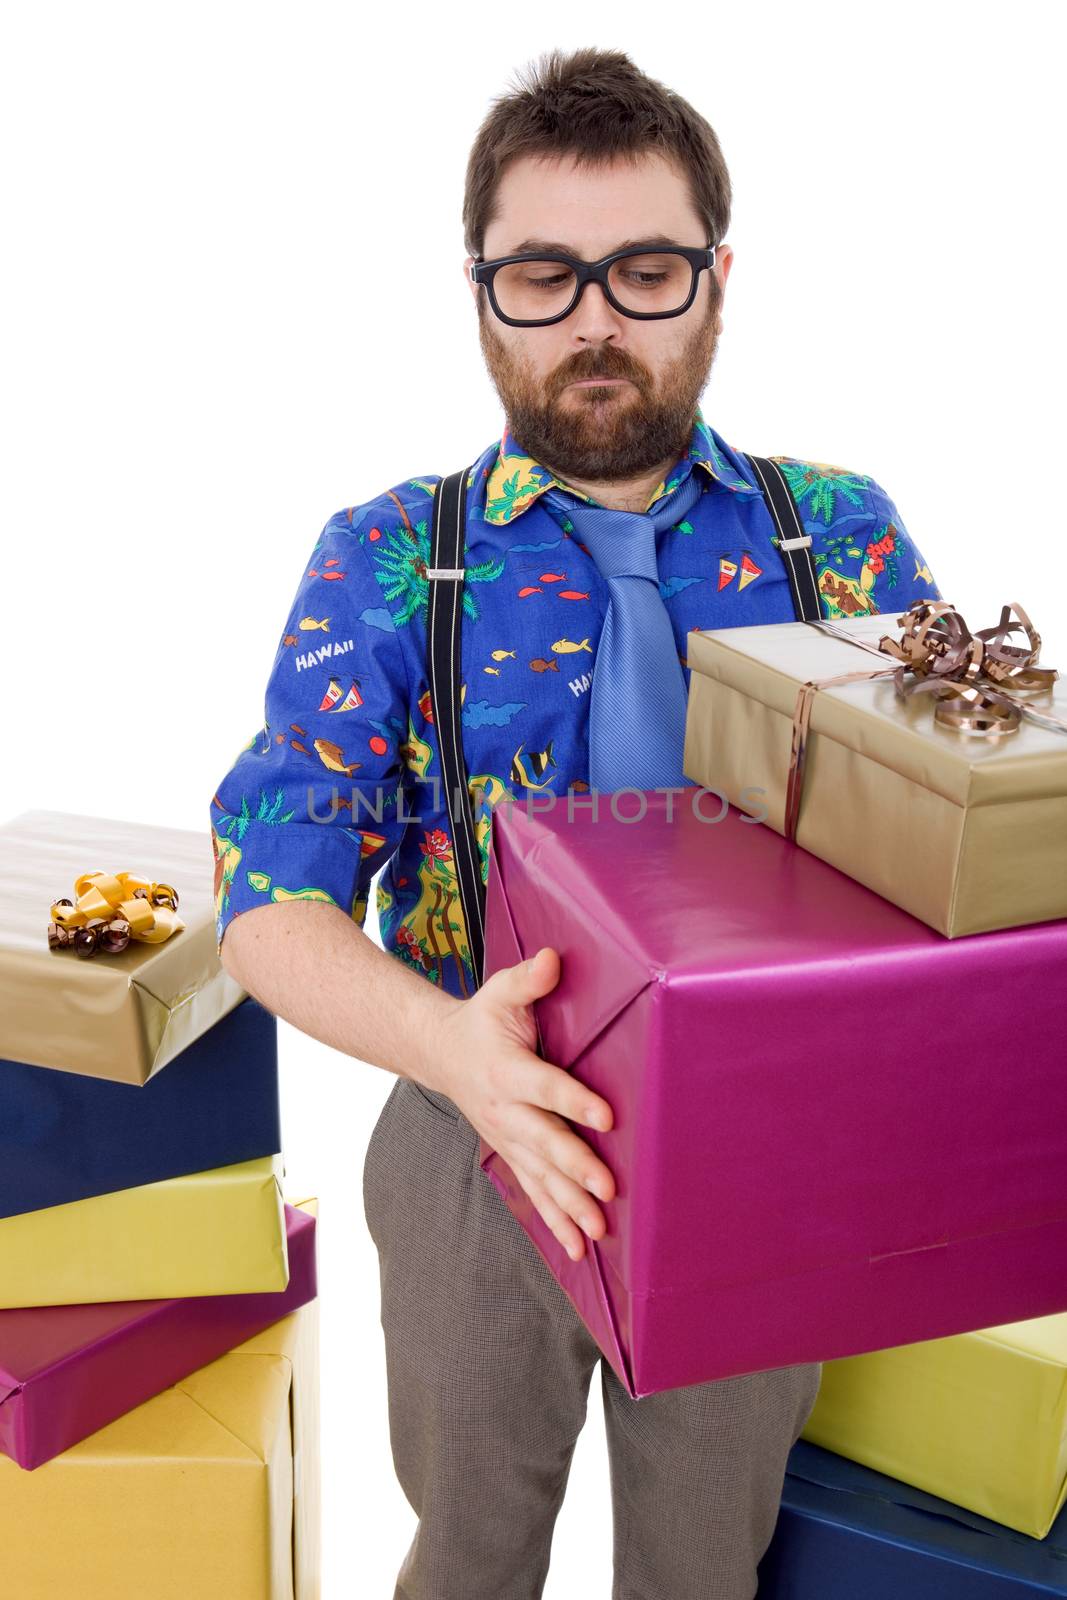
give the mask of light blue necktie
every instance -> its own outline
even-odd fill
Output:
[[[593,667],[589,717],[589,781],[593,789],[607,793],[623,788],[648,789],[692,784],[681,772],[688,694],[672,625],[659,589],[655,534],[678,523],[701,494],[702,484],[693,469],[688,478],[650,513],[629,512],[584,504],[554,488],[542,497],[572,524],[575,536],[588,550],[608,585],[609,601]]]

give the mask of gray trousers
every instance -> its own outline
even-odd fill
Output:
[[[391,1447],[397,1477],[420,1522],[400,1568],[393,1600],[539,1600],[546,1582],[554,1523],[563,1499],[593,1370],[600,1363],[613,1511],[613,1600],[751,1600],[757,1589],[756,1568],[775,1530],[787,1455],[815,1404],[822,1367],[803,1365],[660,1392],[635,1401],[629,1397],[540,1255],[478,1164],[478,1134],[450,1100],[398,1076],[370,1138],[364,1166],[364,1215],[379,1256]]]

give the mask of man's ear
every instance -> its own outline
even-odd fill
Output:
[[[716,250],[715,264],[711,271],[719,289],[719,300],[715,318],[715,330],[717,334],[722,334],[724,325],[721,313],[725,292],[726,281],[732,264],[733,256],[732,248],[727,245],[720,245]]]
[[[721,288],[725,289],[726,282],[731,268],[734,255],[733,249],[729,245],[723,244],[717,248],[716,253],[715,267],[712,269],[719,281]]]
[[[480,286],[472,281],[469,276],[469,268],[473,263],[475,258],[469,255],[463,262],[463,269],[464,278],[472,294],[475,304],[477,304]]]

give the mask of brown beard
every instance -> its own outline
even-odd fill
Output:
[[[480,345],[489,374],[503,405],[510,434],[522,451],[563,478],[609,483],[629,480],[677,457],[688,447],[697,403],[708,378],[718,344],[716,322],[722,292],[713,293],[705,319],[694,330],[682,353],[664,370],[657,390],[647,369],[628,353],[606,344],[578,352],[544,380],[533,378],[525,361],[510,352],[494,326],[495,319],[482,290],[478,303]],[[566,406],[559,399],[568,382],[595,376],[629,378],[634,386],[620,391],[595,387],[574,392]]]

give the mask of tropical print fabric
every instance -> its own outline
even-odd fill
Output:
[[[219,783],[210,803],[218,946],[233,918],[259,905],[299,898],[337,904],[362,927],[374,878],[381,939],[389,953],[453,995],[468,996],[476,987],[459,897],[426,669],[432,499],[440,474],[409,479],[329,518],[308,556],[282,629],[266,688],[264,720]],[[461,655],[462,738],[485,882],[492,808],[500,799],[587,792],[591,671],[607,603],[607,584],[565,517],[558,521],[542,495],[559,480],[527,455],[507,427],[468,471]],[[704,490],[685,519],[657,536],[658,572],[687,684],[686,640],[689,630],[796,620],[774,524],[746,463],[697,413],[688,450],[651,496],[648,508],[696,471]],[[885,491],[869,476],[819,462],[778,457],[812,545],[825,617],[902,612],[916,600],[941,598],[929,569]]]

